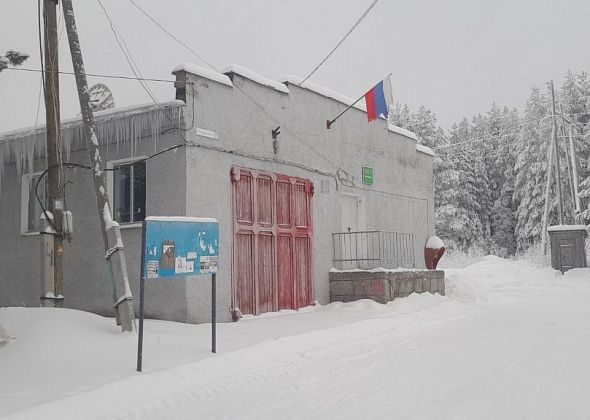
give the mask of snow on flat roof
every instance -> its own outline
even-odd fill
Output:
[[[584,225],[555,225],[547,228],[548,232],[559,231],[575,231],[582,230],[586,231],[587,227]]]
[[[388,130],[395,133],[408,137],[417,141],[418,141],[416,134],[409,130],[393,125],[395,124],[388,123]]]
[[[232,64],[228,66],[223,68],[221,72],[227,75],[229,73],[234,73],[249,79],[255,82],[260,84],[288,94],[289,90],[286,85],[282,83],[277,81],[263,76],[249,69],[237,64]]]
[[[318,94],[335,100],[349,106],[355,101],[351,98],[327,88],[308,81],[300,85],[300,83],[304,79],[298,76],[288,74],[281,77],[281,82],[296,85],[309,90],[310,90]],[[417,141],[418,139],[415,133],[403,128],[398,127],[388,122],[388,130],[397,134],[399,134]],[[364,101],[360,100],[353,107],[362,111],[366,112],[366,107]],[[433,156],[435,154],[431,151]],[[426,153],[426,151],[420,150]]]
[[[290,93],[287,84],[296,85],[300,87],[314,92],[322,96],[330,98],[349,106],[354,103],[354,99],[327,88],[308,81],[302,84],[303,78],[298,76],[289,74],[281,76],[280,82],[274,80],[263,76],[247,68],[237,64],[232,64],[222,69],[222,73],[202,67],[192,63],[184,63],[176,66],[172,71],[173,74],[180,71],[184,71],[233,87],[233,84],[227,74],[234,73],[260,84],[287,94]],[[387,127],[389,131],[396,133],[417,141],[417,136],[409,130],[388,123]],[[366,113],[366,107],[363,100],[359,100],[353,107]],[[430,149],[425,147],[417,148],[418,151],[434,156],[434,152]]]
[[[155,103],[153,102],[112,108],[107,110],[97,111],[93,113],[94,117],[97,121],[128,117],[128,116],[151,111],[161,108],[167,108],[185,106],[184,102],[180,100],[173,100],[171,101]],[[37,124],[37,126],[26,127],[2,133],[0,133],[0,141],[7,139],[22,137],[30,135],[45,130],[45,124]],[[68,118],[62,118],[60,122],[62,130],[71,126],[75,126],[83,121],[81,115]]]
[[[192,63],[183,63],[174,67],[171,74],[174,74],[181,71],[185,71],[192,74],[215,81],[230,87],[233,87],[231,80],[228,76],[222,73],[218,72],[214,70],[208,69]]]
[[[349,106],[354,102],[354,99],[341,94],[330,89],[316,84],[312,82],[307,81],[301,85],[300,84],[303,78],[295,75],[288,74],[281,76],[281,82],[299,86],[299,87],[310,90],[321,95],[335,100]],[[366,108],[363,102],[359,101],[353,107],[360,110],[366,112]]]
[[[427,154],[431,156],[435,156],[435,155],[434,151],[430,148],[426,146],[420,144],[416,144],[416,150],[423,153]]]
[[[209,217],[200,217],[178,216],[149,216],[144,219],[147,221],[158,221],[181,222],[214,223],[218,223],[217,219]]]

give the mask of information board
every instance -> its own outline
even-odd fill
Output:
[[[145,222],[145,247],[143,251],[144,265],[144,276],[148,279],[169,278],[177,276],[198,275],[216,273],[218,269],[219,257],[219,225],[216,219],[208,218],[177,217],[146,217]]]
[[[217,220],[212,218],[178,217],[150,216],[143,221],[140,278],[140,305],[137,360],[137,371],[143,371],[143,329],[146,279],[165,279],[179,276],[211,274],[211,351],[216,354],[216,278],[219,261],[219,225]]]

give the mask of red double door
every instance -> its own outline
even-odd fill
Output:
[[[295,309],[310,305],[313,301],[311,269],[312,206],[313,186],[310,180],[234,167],[231,171],[234,236],[233,241],[232,276],[233,305],[244,314],[256,314],[283,309]]]

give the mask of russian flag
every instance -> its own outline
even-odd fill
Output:
[[[364,95],[366,104],[368,121],[370,122],[381,116],[387,119],[388,115],[389,106],[393,104],[393,98],[390,77],[388,77],[381,81]]]

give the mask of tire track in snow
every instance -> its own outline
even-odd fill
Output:
[[[392,341],[391,335],[405,335],[415,329],[416,325],[424,322],[424,314],[414,313],[361,321],[347,325],[279,339],[266,345],[270,346],[280,341],[288,352],[273,362],[259,364],[231,377],[223,377],[214,382],[195,387],[179,395],[173,395],[144,403],[140,407],[134,406],[116,413],[110,413],[102,418],[110,418],[126,420],[170,417],[171,412],[181,411],[188,416],[187,407],[201,406],[204,401],[210,406],[212,398],[226,400],[231,393],[239,393],[244,399],[244,392],[251,394],[271,384],[275,384],[275,389],[282,387],[285,394],[301,393],[331,379],[340,378],[344,381],[349,381],[352,375],[350,372],[343,373],[339,366],[343,360],[352,363],[364,362],[371,359],[371,355],[378,351],[385,341]],[[362,324],[378,322],[382,324],[393,323],[393,328],[386,327],[373,334],[369,328],[362,334]],[[315,347],[313,338],[322,335],[334,336],[328,343]],[[358,330],[359,336],[349,335],[349,342],[341,343],[342,330],[351,330]],[[338,403],[338,398],[335,402],[324,398],[315,407],[324,410]],[[289,341],[301,341],[302,338],[309,338],[309,344],[295,346],[294,350],[289,351]],[[197,374],[201,363],[197,363],[187,374]],[[395,344],[400,347],[409,340],[405,338]],[[304,375],[301,380],[301,372],[313,372],[309,375]],[[276,404],[272,410],[277,410]],[[397,318],[404,318],[402,322]]]

